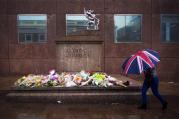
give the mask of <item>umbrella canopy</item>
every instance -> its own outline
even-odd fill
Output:
[[[124,61],[123,65],[122,66],[123,70],[125,74],[141,74],[141,73],[149,68],[154,68],[155,66],[160,60],[159,54],[155,51],[150,49],[144,49],[146,50],[139,51],[136,53],[132,55]]]

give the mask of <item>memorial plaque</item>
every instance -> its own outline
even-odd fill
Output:
[[[57,67],[58,71],[68,71],[73,72],[82,70],[91,71],[102,71],[103,63],[103,55],[102,44],[92,44],[84,43],[80,44],[76,43],[66,43],[68,44],[62,43],[64,44],[57,44]]]

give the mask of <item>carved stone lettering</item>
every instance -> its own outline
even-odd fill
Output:
[[[85,43],[81,44],[77,42],[77,43],[58,44],[57,47],[57,69],[59,72],[68,71],[79,71],[83,70],[92,71],[102,71],[103,65],[103,56],[102,52],[103,48],[102,49],[102,44],[91,44]]]
[[[64,53],[65,57],[71,58],[70,57],[82,58],[86,58],[90,57],[90,50],[89,49],[79,48],[66,48],[65,51],[65,55]]]

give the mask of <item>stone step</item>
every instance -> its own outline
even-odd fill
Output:
[[[102,87],[96,87],[91,86],[87,87],[67,87],[69,88],[64,87],[46,88],[21,88],[14,88],[10,91],[7,93],[6,98],[8,101],[25,102],[56,102],[58,101],[60,103],[114,103],[125,102],[129,100],[134,100],[135,102],[138,98],[140,94],[140,88],[136,86],[134,87],[126,87],[128,88],[120,87],[106,87],[108,88]]]
[[[72,92],[74,93],[9,93],[7,94],[7,98],[9,101],[24,102],[58,102],[59,100],[59,103],[115,103],[124,102],[128,100],[137,100],[140,94],[139,92],[135,92],[121,93],[123,92],[115,93],[102,93],[90,92],[80,93],[76,93]]]
[[[51,88],[25,89],[17,89],[17,88],[13,90],[5,91],[2,93],[1,98],[4,97],[7,101],[14,102],[33,102],[44,103],[48,102],[53,103],[67,104],[72,103],[98,103],[96,104],[103,103],[101,104],[108,103],[125,103],[129,104],[130,103],[135,104],[139,102],[141,95],[140,88],[138,87],[123,88],[115,87],[109,88],[105,88],[99,87],[101,88],[92,87],[82,88],[74,87],[72,88]],[[172,95],[174,94],[164,94],[163,96],[168,100],[172,100],[178,98],[179,98],[179,94]],[[156,97],[151,93],[149,91],[148,95],[149,101],[156,101]]]
[[[127,92],[140,91],[140,86],[134,86],[124,87],[116,86],[108,87],[104,87],[88,86],[85,86],[81,87],[44,87],[28,88],[12,87],[10,91],[11,92],[34,92],[32,93],[37,92]]]

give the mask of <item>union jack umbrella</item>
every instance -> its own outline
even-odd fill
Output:
[[[130,56],[132,57],[127,58],[124,62],[122,66],[123,70],[125,74],[141,74],[141,73],[149,68],[154,68],[160,60],[160,58],[158,52],[155,51],[150,49],[144,49],[146,50],[139,51],[136,53],[132,55]]]

